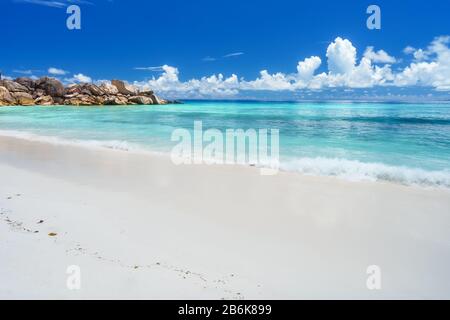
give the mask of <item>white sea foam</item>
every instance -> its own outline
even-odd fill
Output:
[[[21,139],[31,141],[50,143],[56,145],[69,145],[86,147],[91,148],[105,148],[115,150],[137,153],[153,153],[158,154],[158,152],[154,152],[140,145],[121,140],[90,140],[72,139],[54,136],[42,135],[29,132],[10,130],[0,130],[0,136],[3,136]]]
[[[350,160],[337,158],[328,158],[318,157],[316,158],[303,158],[287,161],[281,164],[281,169],[288,171],[295,171],[303,174],[325,176],[334,176],[354,181],[386,181],[410,185],[416,185],[428,187],[439,187],[450,188],[450,170],[434,171],[430,171],[417,168],[412,168],[401,166],[392,166],[380,163],[366,163],[354,160]]]

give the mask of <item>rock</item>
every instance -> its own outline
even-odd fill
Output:
[[[92,84],[75,84],[68,86],[65,90],[65,97],[67,96],[71,96],[75,94],[81,94],[95,96],[101,96],[105,94],[105,93],[101,88],[96,85]]]
[[[64,99],[70,99],[76,97],[80,95],[80,93],[75,93],[71,94],[68,94],[64,95]]]
[[[156,95],[152,94],[150,98],[152,99],[154,105],[155,104],[157,105],[162,104],[160,100]]]
[[[136,95],[137,93],[137,91],[133,86],[127,85],[122,81],[120,80],[112,80],[111,82],[118,90],[118,92],[124,95]]]
[[[112,85],[113,84],[107,83],[105,82],[100,85],[100,89],[108,95],[115,95],[119,93],[119,92],[116,86]]]
[[[30,90],[26,87],[18,83],[11,80],[0,80],[0,86],[2,86],[6,88],[9,92],[27,92],[27,94]]]
[[[105,97],[103,96],[96,96],[95,99],[96,101],[96,105],[104,105],[105,103]]]
[[[35,99],[39,97],[44,96],[46,95],[44,90],[40,89],[35,89],[32,95],[34,99]]]
[[[97,96],[101,96],[105,94],[105,93],[101,88],[94,84],[86,84],[85,87],[85,89],[89,91],[91,95]]]
[[[129,100],[127,101],[132,102],[141,105],[152,105],[153,103],[152,99],[150,97],[142,96],[133,96],[127,99]]]
[[[63,97],[65,92],[64,86],[63,86],[61,82],[53,78],[45,77],[39,79],[36,83],[36,87],[45,91],[47,95],[49,95],[53,97]]]
[[[17,105],[26,106],[31,106],[35,104],[34,101],[33,97],[28,93],[24,92],[13,92],[12,94],[15,99],[16,99],[16,103]]]
[[[126,97],[120,96],[106,96],[104,104],[107,105],[126,105],[128,104],[128,100]]]
[[[30,78],[22,77],[15,79],[15,82],[20,84],[25,87],[30,91],[32,91],[35,89],[36,85],[36,81]]]
[[[8,89],[2,86],[0,86],[0,104],[1,106],[5,106],[14,105],[16,101],[14,97],[11,94]]]
[[[81,94],[73,98],[67,99],[64,102],[65,105],[86,106],[97,105],[97,100],[93,96]]]
[[[146,90],[148,91],[143,91],[139,92],[139,95],[143,96],[147,96],[149,97],[155,94],[154,93],[154,92],[150,90]]]
[[[35,104],[39,105],[43,105],[47,106],[50,105],[54,105],[54,101],[52,97],[47,95],[48,96],[41,96],[35,99]]]
[[[57,105],[64,105],[64,99],[61,97],[52,97],[54,101],[54,104]]]
[[[80,94],[81,93],[83,89],[83,85],[79,84],[72,84],[65,88],[65,95],[63,96],[71,96],[76,94]]]

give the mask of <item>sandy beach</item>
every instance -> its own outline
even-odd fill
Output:
[[[284,172],[271,176],[261,176],[257,168],[239,166],[175,165],[165,156],[28,141],[9,137],[0,137],[0,298],[115,299],[348,299],[450,298],[450,191],[376,182],[352,182],[329,177],[316,177]],[[381,269],[382,289],[368,290],[366,267],[376,264]],[[81,273],[81,289],[69,290],[67,286],[67,268],[72,265],[79,266]]]

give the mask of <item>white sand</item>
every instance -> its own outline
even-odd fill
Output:
[[[450,192],[384,183],[349,182],[332,178],[312,177],[280,172],[277,176],[261,176],[256,168],[229,166],[174,166],[168,158],[119,151],[87,149],[73,146],[64,146],[0,137],[0,298],[40,298],[85,299],[92,298],[209,299],[388,298],[450,298]],[[366,267],[377,264],[381,269],[382,289],[370,291],[366,286]],[[66,268],[77,264],[81,269],[81,290],[68,290]],[[50,232],[58,233],[56,237],[49,237]]]

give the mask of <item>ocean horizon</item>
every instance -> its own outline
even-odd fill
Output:
[[[171,133],[178,128],[193,130],[194,121],[202,121],[204,130],[213,128],[224,132],[228,129],[278,129],[280,138],[280,169],[309,175],[332,176],[358,181],[387,181],[409,185],[450,188],[450,103],[425,103],[333,102],[289,102],[202,100],[186,100],[183,105],[78,107],[62,106],[16,107],[0,107],[1,135],[52,142],[102,147],[132,152],[153,152],[169,154],[176,143],[171,140]]]

